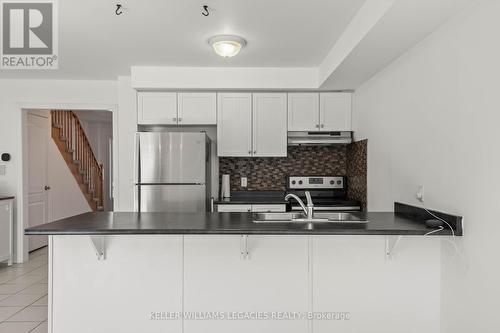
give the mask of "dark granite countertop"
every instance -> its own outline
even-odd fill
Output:
[[[286,204],[287,202],[284,198],[286,194],[282,191],[233,191],[231,194],[231,198],[227,198],[213,201],[217,205],[220,204]]]
[[[8,200],[16,198],[13,196],[0,196],[0,201],[4,200]]]
[[[367,218],[370,222],[363,225],[352,226],[327,224],[315,224],[312,230],[307,229],[305,224],[293,223],[252,223],[252,213],[146,213],[124,212],[92,212],[27,229],[25,235],[108,235],[131,234],[259,234],[280,235],[295,234],[308,235],[312,234],[337,235],[423,235],[434,229],[426,227],[423,221],[417,217],[412,217],[402,213],[385,212],[363,213],[357,213]],[[445,230],[431,235],[451,235],[450,230]],[[461,235],[461,227],[455,231],[457,235]]]

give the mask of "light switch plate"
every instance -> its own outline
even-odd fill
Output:
[[[4,165],[0,165],[0,175],[5,175],[6,173],[6,166]]]
[[[247,186],[247,177],[241,177],[241,187],[242,187],[246,188]]]

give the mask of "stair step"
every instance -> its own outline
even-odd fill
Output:
[[[67,128],[62,124],[52,124],[52,137],[64,158],[68,166],[71,170],[83,194],[94,211],[103,211],[104,209],[102,199],[96,197],[97,193],[97,188],[93,182],[97,180],[95,178],[89,179],[89,176],[95,174],[94,172],[85,168],[84,162],[75,154],[76,150],[74,145],[70,144],[74,135],[74,127]],[[102,175],[98,172],[96,175],[98,181],[102,182]],[[95,158],[91,149],[89,152],[85,151],[85,153],[90,153],[91,158]],[[85,136],[84,140],[88,143],[88,138]],[[82,148],[88,149],[88,144]],[[79,123],[78,119],[75,119],[75,123]]]

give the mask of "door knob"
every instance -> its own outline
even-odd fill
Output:
[[[46,191],[51,189],[50,186],[46,186],[48,185],[44,186],[44,190]]]

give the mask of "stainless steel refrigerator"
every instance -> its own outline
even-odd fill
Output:
[[[209,206],[210,188],[210,140],[204,132],[138,132],[136,136],[136,186],[135,209],[140,212],[205,212]]]

